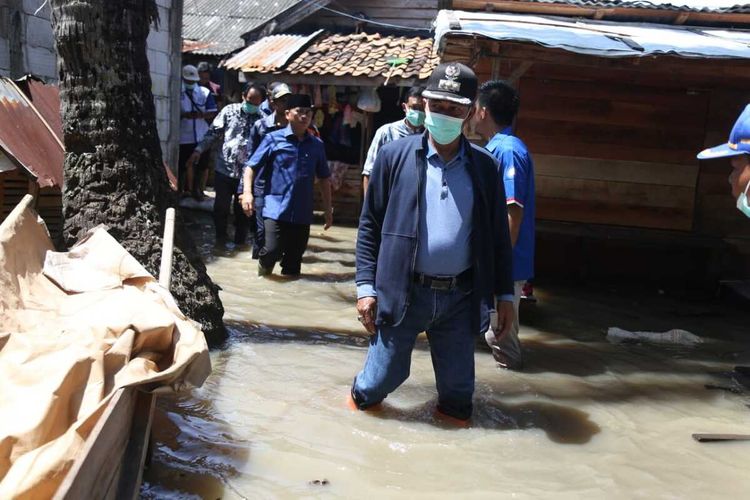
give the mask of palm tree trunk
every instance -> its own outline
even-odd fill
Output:
[[[89,229],[100,224],[107,224],[110,233],[154,275],[158,274],[165,210],[175,202],[164,169],[156,125],[146,42],[151,24],[159,21],[155,0],[52,0],[52,18],[58,56],[58,66],[65,150],[63,198],[64,242],[69,247]],[[178,220],[171,291],[184,313],[201,324],[209,342],[215,344],[225,338],[226,333],[222,322],[223,310],[217,287],[211,280],[192,240]]]

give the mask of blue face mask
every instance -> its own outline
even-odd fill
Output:
[[[242,111],[243,111],[248,114],[256,114],[258,111],[258,106],[246,101],[245,100],[242,104]]]
[[[415,127],[420,127],[424,124],[425,118],[425,112],[418,110],[410,109],[406,109],[406,119],[408,123]]]
[[[427,108],[424,124],[434,141],[440,144],[448,144],[456,140],[462,132],[464,118],[458,118],[436,113],[431,113]]]
[[[739,211],[743,213],[746,217],[750,218],[750,206],[748,203],[748,198],[747,196],[748,188],[750,188],[750,181],[743,192],[739,196],[737,200],[737,204],[736,205]]]
[[[194,89],[195,85],[196,85],[195,82],[185,82],[184,85],[186,89],[190,90]]]

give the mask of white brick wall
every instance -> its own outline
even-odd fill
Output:
[[[152,30],[148,38],[148,56],[152,80],[152,90],[155,100],[157,126],[165,160],[171,163],[177,162],[169,158],[170,150],[168,142],[170,139],[171,107],[179,104],[169,98],[171,73],[170,50],[171,46],[170,17],[173,0],[156,0],[160,17],[158,30]],[[35,15],[36,10],[43,4],[45,0],[23,0],[25,41],[24,46],[24,57],[25,71],[52,83],[57,80],[56,58],[53,32],[49,19],[51,10],[48,3]],[[10,76],[10,62],[8,40],[2,37],[3,32],[0,28],[0,76]],[[0,8],[5,7],[4,2],[0,0]]]

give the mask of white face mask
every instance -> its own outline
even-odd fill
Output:
[[[747,196],[748,188],[750,188],[750,181],[749,181],[744,191],[738,196],[736,205],[739,211],[743,213],[746,217],[750,218],[750,206],[748,203],[748,198]]]

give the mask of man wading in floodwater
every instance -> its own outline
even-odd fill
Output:
[[[312,117],[312,103],[309,95],[293,94],[286,99],[288,108],[285,113],[288,124],[285,128],[272,132],[265,136],[246,164],[244,175],[244,192],[242,198],[242,208],[249,217],[256,209],[254,197],[255,187],[263,195],[262,215],[265,228],[265,242],[259,254],[258,272],[260,276],[271,274],[276,263],[281,261],[281,275],[296,276],[300,274],[302,257],[306,249],[313,217],[313,195],[314,179],[318,178],[324,206],[325,226],[326,231],[332,224],[331,187],[329,170],[322,141],[308,131]],[[256,171],[260,173],[255,184]]]
[[[439,65],[430,77],[423,95],[426,102],[425,133],[401,139],[383,146],[376,158],[360,219],[356,251],[357,309],[360,321],[372,335],[364,369],[355,377],[350,396],[350,405],[363,411],[376,406],[409,377],[411,353],[418,333],[426,331],[429,340],[438,393],[437,417],[465,426],[472,414],[472,397],[474,389],[474,349],[476,336],[488,329],[490,309],[498,309],[498,336],[507,335],[513,321],[513,286],[511,266],[511,248],[504,188],[498,164],[487,151],[471,144],[462,136],[462,127],[470,117],[479,82],[472,70],[459,62]]]

